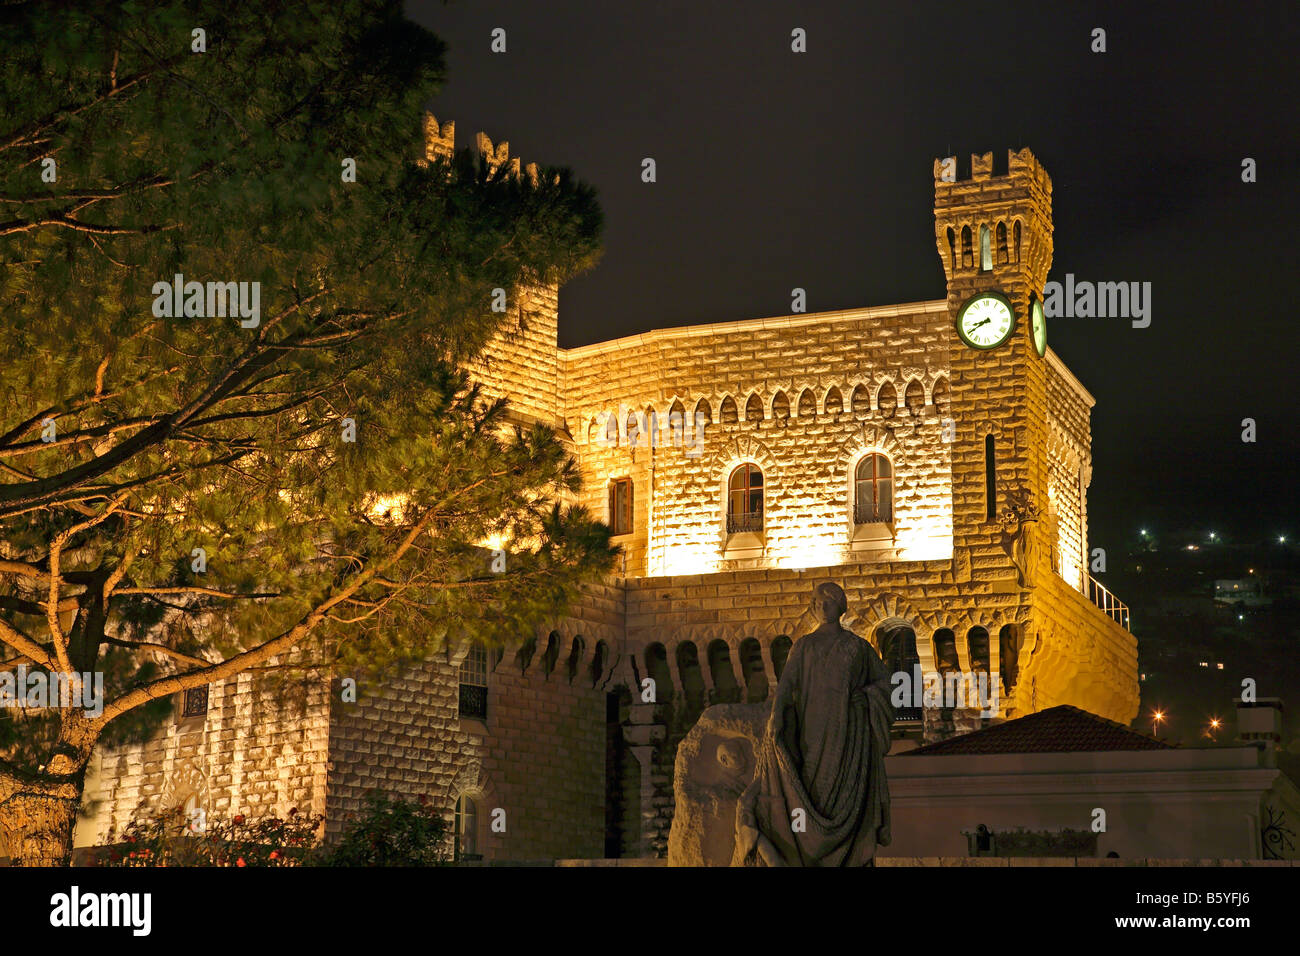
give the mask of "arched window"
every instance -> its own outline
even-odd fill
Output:
[[[891,462],[882,454],[869,454],[860,460],[855,469],[855,499],[854,516],[856,525],[892,521],[893,478]]]
[[[713,686],[710,704],[736,703],[741,700],[741,688],[736,680],[730,654],[730,650],[726,642],[718,638],[708,645],[707,655]]]
[[[647,406],[643,423],[646,431],[646,438],[650,446],[655,447],[659,446],[659,425],[657,411],[651,406]]]
[[[786,635],[778,635],[771,643],[769,652],[772,661],[774,674],[778,681],[782,674],[790,652],[792,648],[792,639]]]
[[[967,638],[968,646],[968,655],[972,672],[988,674],[990,669],[990,656],[989,635],[987,630],[981,626],[975,626],[968,630]]]
[[[1013,229],[1014,253],[1015,262],[1019,263],[1021,255],[1021,245],[1022,229],[1020,220],[1016,220]]]
[[[767,699],[769,688],[762,657],[762,647],[759,641],[751,636],[742,640],[739,651],[741,669],[745,691],[746,703],[760,703]]]
[[[991,238],[991,234],[988,226],[984,224],[980,226],[980,253],[981,271],[991,271],[993,267],[993,262]]]
[[[720,410],[720,418],[722,423],[738,423],[738,412],[737,405],[734,399],[728,395],[723,400]]]
[[[1019,654],[1021,642],[1017,625],[1013,624],[1006,624],[999,630],[999,652],[1000,674],[1002,681],[1004,693],[1011,693],[1017,683],[1018,673]]]
[[[698,650],[693,641],[684,641],[677,646],[675,655],[686,703],[687,717],[693,722],[703,708],[706,694],[706,690],[699,662]]]
[[[613,414],[609,414],[606,419],[605,436],[606,443],[613,446],[617,446],[619,441],[619,425],[617,415]]]
[[[811,389],[805,389],[800,395],[798,407],[798,416],[801,418],[814,418],[816,414],[816,403]]]
[[[998,261],[1004,264],[1008,262],[1008,256],[1007,233],[1005,222],[998,222],[996,234],[997,243]]]
[[[472,797],[462,794],[457,802],[455,810],[455,836],[454,859],[468,861],[481,860],[482,856],[478,849],[478,806]]]
[[[956,638],[954,633],[951,629],[943,628],[936,631],[933,636],[934,654],[937,669],[941,675],[960,671],[960,664],[956,644]]]
[[[635,411],[629,410],[626,417],[625,429],[627,438],[628,446],[635,448],[641,436],[639,425]]]
[[[772,414],[774,419],[781,420],[785,420],[789,418],[790,414],[790,402],[784,391],[778,391],[773,399],[772,408]]]
[[[763,404],[757,393],[752,393],[747,402],[746,407],[745,414],[747,422],[762,422],[764,419]]]
[[[661,642],[655,642],[646,647],[644,656],[647,675],[655,682],[655,695],[654,703],[672,703],[674,690],[668,661],[667,651]]]
[[[955,271],[956,265],[956,249],[955,234],[952,227],[948,227],[946,231],[947,243],[948,243],[950,260],[949,265],[949,273]]]
[[[962,255],[962,268],[972,268],[974,263],[973,259],[972,238],[972,234],[969,226],[963,226],[961,233]]]
[[[918,678],[920,659],[917,650],[915,633],[911,627],[897,626],[886,630],[882,627],[877,630],[877,640],[882,661],[890,674],[908,674],[908,685],[914,684]],[[899,722],[908,721],[920,721],[922,717],[922,707],[915,705],[916,697],[906,700],[906,705],[895,710],[895,720]]]
[[[827,415],[840,415],[843,411],[843,402],[841,393],[837,387],[833,386],[827,393],[824,404],[825,411]]]
[[[728,484],[728,502],[727,525],[728,533],[761,532],[763,527],[763,475],[758,466],[747,462],[732,471]]]

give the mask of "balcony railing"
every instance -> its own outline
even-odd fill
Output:
[[[855,524],[889,523],[892,519],[892,509],[876,507],[870,502],[855,502],[854,513]]]
[[[1130,630],[1129,608],[1100,583],[1087,574],[1083,573],[1085,594],[1091,602],[1115,621],[1126,630]]]
[[[763,529],[763,513],[751,513],[727,514],[727,534],[750,533],[761,533]]]

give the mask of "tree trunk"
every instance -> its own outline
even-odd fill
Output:
[[[76,711],[64,711],[60,717],[60,732],[51,757],[40,771],[33,773],[7,764],[0,768],[0,852],[9,855],[12,863],[22,866],[70,866],[74,832],[84,786],[85,774],[98,733],[85,716]]]
[[[54,795],[24,787],[13,794],[0,809],[0,824],[4,831],[4,841],[15,865],[38,867],[70,866],[71,860],[73,835],[79,803],[76,795]]]

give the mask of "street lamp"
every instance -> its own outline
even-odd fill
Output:
[[[1152,720],[1153,718],[1153,736],[1158,735],[1158,727],[1161,722],[1165,720],[1165,713],[1157,709],[1153,711]]]

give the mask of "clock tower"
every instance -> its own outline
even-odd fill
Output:
[[[994,176],[993,153],[972,156],[969,178],[959,177],[955,157],[934,161],[936,242],[946,275],[950,344],[950,373],[954,425],[952,467],[954,561],[957,577],[988,585],[991,593],[1028,592],[1036,576],[1048,570],[1048,548],[1035,546],[1055,531],[1037,527],[1039,517],[1046,525],[1048,479],[1047,366],[1041,298],[1052,258],[1051,180],[1030,151],[1009,152],[1006,173]],[[1027,614],[1028,594],[1015,602]],[[1011,522],[1000,521],[1010,511]]]

